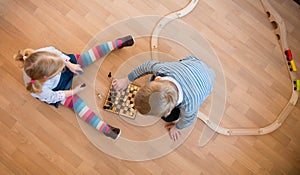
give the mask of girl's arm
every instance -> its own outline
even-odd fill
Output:
[[[35,52],[41,51],[45,51],[54,53],[60,56],[62,60],[63,60],[65,64],[70,70],[71,71],[76,74],[82,74],[83,72],[83,71],[80,66],[79,64],[74,64],[69,61],[70,59],[70,57],[66,55],[59,50],[52,46],[48,46],[50,47],[46,47],[35,50]]]
[[[65,63],[65,64],[70,60],[70,56],[69,58],[68,56],[64,54],[60,51],[54,47],[52,46],[48,46],[50,47],[46,47],[35,50],[35,52],[41,51],[45,51],[54,53],[58,55],[62,58]]]
[[[77,86],[73,89],[69,90],[64,90],[65,96],[66,98],[73,95],[78,93],[85,89],[86,86],[85,83],[83,83]]]
[[[74,89],[70,90],[66,90],[52,91],[52,90],[47,88],[43,88],[42,93],[39,94],[31,93],[32,96],[39,99],[40,100],[49,104],[58,102],[63,100],[68,97],[78,93],[83,90],[84,90],[85,86],[85,84],[83,84],[76,86]]]
[[[68,67],[70,71],[76,74],[83,74],[84,72],[80,65],[78,64],[70,63],[72,62],[68,61],[66,63],[66,67]]]

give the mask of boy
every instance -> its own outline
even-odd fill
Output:
[[[215,77],[215,74],[213,70],[207,67],[207,65],[200,60],[192,56],[189,56],[177,62],[169,62],[147,61],[137,67],[125,78],[113,81],[113,85],[116,90],[125,90],[129,84],[135,80],[147,74],[153,74],[153,75],[150,81],[140,88],[135,97],[135,109],[142,114],[152,115],[161,117],[165,122],[173,122],[165,126],[169,130],[169,134],[172,140],[176,141],[180,137],[181,133],[180,130],[189,126],[194,122],[197,117],[198,109],[199,107],[209,95],[212,91]]]

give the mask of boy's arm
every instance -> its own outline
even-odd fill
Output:
[[[139,78],[145,75],[149,74],[153,74],[156,76],[157,73],[161,66],[156,66],[161,62],[155,61],[147,61],[140,65],[130,72],[126,78],[118,79],[113,80],[113,85],[115,89],[119,91],[121,90],[125,90],[130,83]]]
[[[197,112],[197,110],[195,111],[194,112],[189,114],[184,111],[180,112],[180,114],[178,122],[176,122],[176,125],[175,125],[177,129],[183,129],[188,127],[192,124],[193,124],[195,120],[197,117],[198,110]]]
[[[153,74],[158,71],[155,66],[156,65],[160,62],[157,61],[147,61],[137,67],[132,71],[128,74],[128,79],[131,83],[132,82],[137,79],[145,75],[149,74]]]
[[[127,89],[128,85],[132,82],[127,78],[128,77],[121,79],[114,79],[112,83],[115,90],[119,90],[118,91]]]

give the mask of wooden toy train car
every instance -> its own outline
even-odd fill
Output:
[[[291,71],[295,72],[297,69],[296,65],[293,59],[291,50],[289,49],[290,50],[285,50],[285,53],[284,51],[287,60],[288,62],[288,63],[290,70]]]
[[[293,60],[292,54],[291,50],[287,50],[283,53],[285,53],[287,61],[289,61]]]
[[[294,60],[290,60],[292,61],[288,61],[288,64],[291,72],[292,70],[293,72],[297,71],[297,68],[295,63]]]
[[[300,80],[295,80],[294,83],[294,90],[299,91],[300,91]]]

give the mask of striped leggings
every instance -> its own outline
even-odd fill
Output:
[[[82,120],[89,124],[97,130],[101,132],[106,133],[110,130],[110,126],[100,119],[86,104],[79,96],[75,94],[75,95],[69,97],[62,101],[61,100],[61,104],[70,108],[73,109]],[[82,68],[86,67],[96,61],[103,57],[112,51],[116,49],[122,44],[120,40],[115,40],[115,41],[103,43],[81,54],[74,54],[78,64],[80,64]]]

